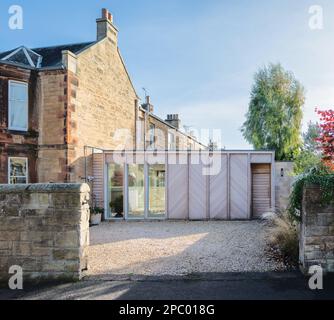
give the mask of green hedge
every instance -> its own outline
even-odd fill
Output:
[[[301,219],[303,192],[304,187],[308,185],[318,185],[322,192],[322,196],[321,203],[324,205],[328,204],[332,202],[334,198],[334,173],[327,168],[323,164],[313,168],[308,172],[297,177],[296,181],[294,183],[292,192],[290,198],[290,202],[288,210],[291,216],[296,220],[300,221]]]

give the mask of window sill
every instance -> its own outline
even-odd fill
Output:
[[[27,134],[28,133],[28,129],[20,129],[12,128],[8,128],[8,132],[15,133],[23,134]]]
[[[29,132],[28,130],[26,131],[17,130],[13,129],[7,129],[7,133],[10,134],[14,135],[29,136]]]

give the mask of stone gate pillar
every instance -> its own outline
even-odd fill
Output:
[[[9,277],[8,272],[10,267],[14,265],[22,267],[23,271],[23,278],[24,282],[39,281],[48,281],[52,280],[67,281],[79,280],[82,276],[82,271],[87,269],[87,249],[89,245],[89,198],[90,190],[88,185],[84,184],[34,184],[30,185],[0,185],[0,281],[7,283]]]
[[[327,205],[321,204],[321,191],[319,186],[312,185],[304,187],[301,230],[300,243],[300,261],[302,270],[306,275],[310,267],[314,265],[321,265],[325,272],[334,272],[334,198],[332,203]]]

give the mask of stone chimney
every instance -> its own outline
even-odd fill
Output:
[[[166,122],[174,127],[178,129],[180,129],[181,121],[178,114],[169,114],[171,115],[167,115],[167,119],[164,121]]]
[[[118,34],[118,29],[114,26],[113,21],[113,17],[111,13],[106,9],[104,9],[106,8],[102,9],[102,18],[100,18],[96,20],[97,24],[97,41],[99,41],[105,38],[108,38],[111,42],[117,46]]]
[[[146,101],[143,105],[142,103],[142,108],[146,110],[148,112],[153,113],[154,111],[154,107],[151,103],[150,96],[146,96]]]

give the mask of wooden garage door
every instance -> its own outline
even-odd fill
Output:
[[[271,164],[253,164],[252,167],[252,206],[253,218],[261,218],[262,214],[270,211],[271,203]]]

